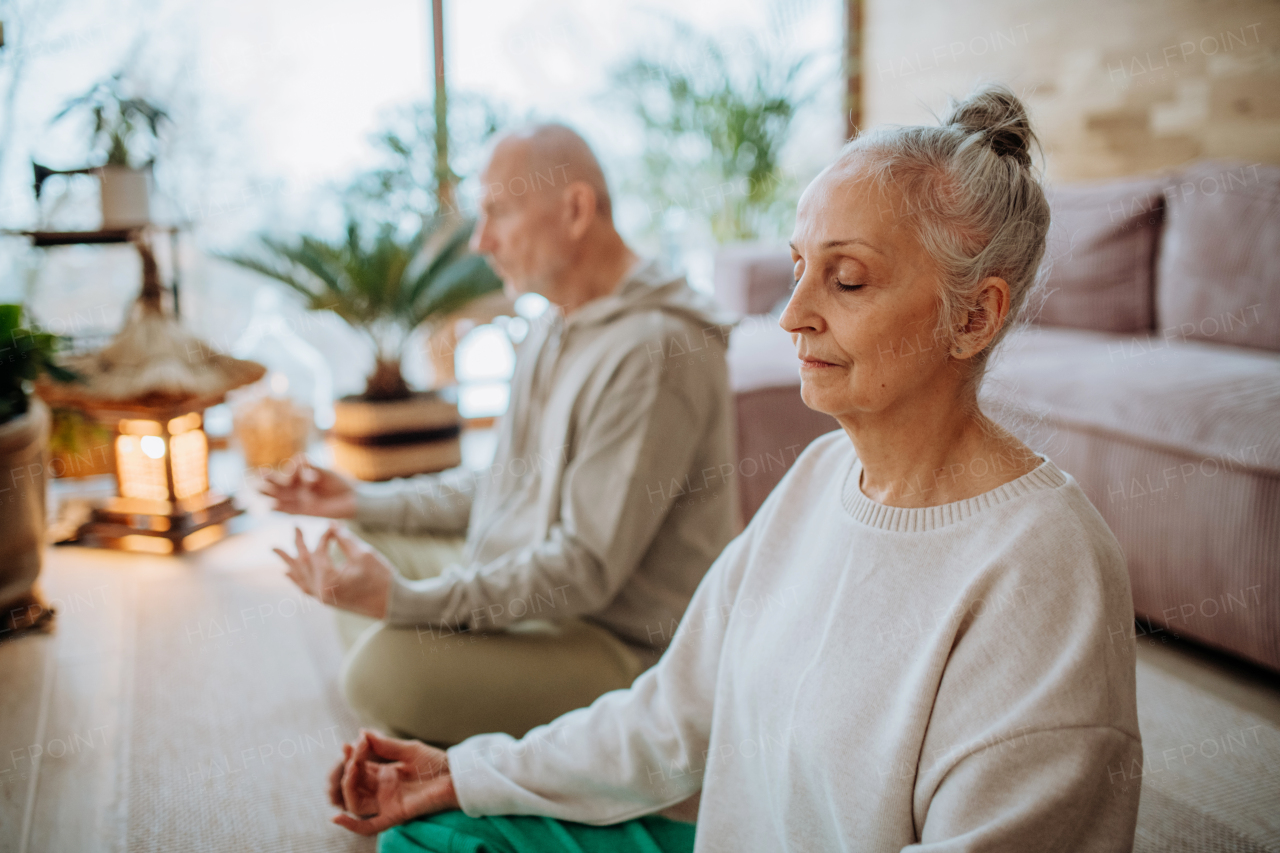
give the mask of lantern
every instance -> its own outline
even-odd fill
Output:
[[[200,411],[134,411],[118,418],[115,446],[118,495],[94,510],[92,518],[78,533],[83,544],[162,554],[174,554],[196,550],[222,538],[228,533],[226,521],[241,513],[228,497],[209,491],[208,446]]]

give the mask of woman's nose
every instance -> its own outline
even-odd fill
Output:
[[[816,290],[818,283],[806,272],[794,286],[789,299],[779,319],[779,325],[790,333],[821,331],[824,324],[819,308]]]

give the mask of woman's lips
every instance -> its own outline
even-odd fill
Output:
[[[837,367],[839,365],[810,357],[805,357],[801,356],[801,367],[810,369],[829,368]]]

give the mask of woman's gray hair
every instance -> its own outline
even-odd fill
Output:
[[[1011,90],[1001,85],[987,85],[952,106],[939,126],[882,127],[858,136],[843,148],[835,168],[851,168],[875,181],[882,190],[893,184],[900,191],[904,210],[893,212],[909,220],[920,242],[941,273],[939,292],[940,312],[934,341],[951,351],[976,306],[980,282],[991,275],[1005,279],[1010,289],[1010,309],[1004,325],[984,350],[971,356],[973,389],[980,383],[990,354],[1017,319],[1033,287],[1044,251],[1050,216],[1047,200],[1032,166],[1031,148],[1036,142],[1023,104]]]

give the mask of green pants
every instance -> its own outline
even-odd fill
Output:
[[[377,853],[421,853],[426,850],[441,853],[602,853],[687,853],[693,849],[695,826],[652,815],[608,826],[596,826],[533,816],[503,816],[472,818],[459,811],[449,811],[403,824],[379,834]]]

